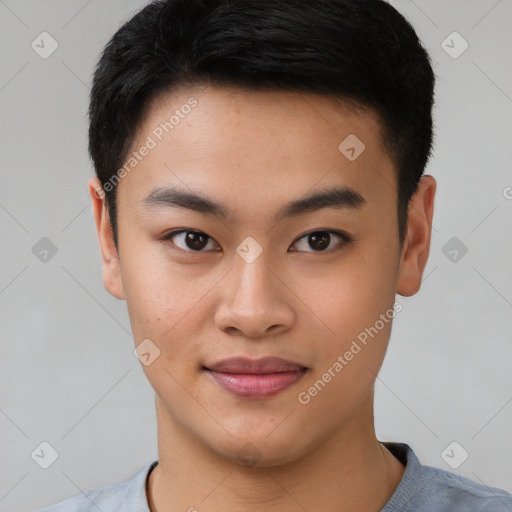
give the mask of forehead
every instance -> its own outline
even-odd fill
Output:
[[[140,125],[125,167],[130,171],[120,184],[121,195],[131,201],[141,201],[155,186],[178,185],[195,190],[206,190],[217,198],[249,208],[247,197],[260,208],[282,197],[284,202],[288,192],[291,197],[300,196],[317,187],[323,188],[339,185],[349,186],[375,202],[396,200],[395,167],[383,143],[381,122],[375,111],[317,94],[277,91],[254,91],[225,87],[213,87],[204,85],[178,89],[159,95],[150,105]]]

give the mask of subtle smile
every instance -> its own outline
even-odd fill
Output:
[[[253,360],[246,358],[232,358],[201,368],[210,376],[224,389],[237,396],[246,398],[259,399],[273,396],[297,383],[308,371],[307,367],[275,357],[267,357],[257,360]]]

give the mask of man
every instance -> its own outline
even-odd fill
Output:
[[[373,416],[373,387],[387,349],[393,318],[402,307],[395,295],[410,296],[418,292],[429,251],[436,181],[423,173],[431,151],[434,77],[427,54],[409,23],[391,6],[380,0],[321,0],[313,3],[285,0],[171,0],[150,3],[125,24],[107,45],[95,73],[90,106],[90,151],[97,175],[89,185],[102,256],[104,286],[114,297],[126,300],[137,352],[156,395],[159,456],[131,480],[72,498],[46,511],[295,511],[372,511],[511,510],[512,495],[441,470],[422,466],[408,444],[379,442],[375,435]]]

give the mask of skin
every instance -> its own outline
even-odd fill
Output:
[[[219,511],[380,511],[400,483],[405,467],[376,439],[373,414],[373,386],[387,349],[391,328],[391,321],[306,405],[297,401],[298,392],[307,391],[349,347],[358,334],[375,323],[395,303],[396,295],[411,296],[419,290],[429,251],[436,182],[432,176],[424,176],[411,202],[406,239],[400,250],[396,209],[397,190],[395,166],[381,140],[381,124],[376,114],[320,95],[282,92],[256,92],[223,87],[197,86],[164,94],[151,104],[132,147],[139,148],[153,129],[193,97],[198,105],[118,183],[119,252],[115,248],[107,208],[96,192],[99,181],[92,177],[89,186],[102,255],[104,285],[111,295],[127,302],[135,345],[148,338],[160,349],[160,356],[143,369],[156,393],[159,462],[146,483],[151,512],[198,510]],[[300,382],[276,395],[262,399],[239,398],[226,391],[201,370],[201,366],[233,356],[262,357],[277,356],[300,363],[310,369]],[[283,205],[304,195],[335,186],[351,187],[366,198],[361,208],[325,208],[275,222],[274,216]],[[167,207],[147,208],[140,202],[157,186],[174,186],[207,196],[232,212],[230,220],[188,209]],[[193,252],[181,236],[163,240],[164,235],[177,228],[200,231],[211,237],[202,252]],[[329,248],[322,251],[311,245],[307,234],[316,231],[343,231],[354,239],[347,243],[332,234]],[[337,147],[350,134],[355,134],[367,147],[355,161],[349,161]],[[247,263],[235,252],[238,245],[250,235],[264,250],[253,263]],[[239,452],[249,442],[257,462],[247,463],[240,459]]]

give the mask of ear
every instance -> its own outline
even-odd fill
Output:
[[[397,283],[397,293],[403,296],[412,296],[420,289],[422,276],[429,254],[436,185],[435,179],[429,175],[425,175],[420,180],[417,191],[412,197],[409,204],[407,231],[401,253],[399,273]]]
[[[121,275],[119,258],[117,250],[114,243],[113,232],[106,203],[105,193],[98,178],[93,176],[88,183],[88,188],[92,203],[93,214],[99,241],[102,261],[102,269],[104,286],[110,294],[119,299],[125,299]]]

